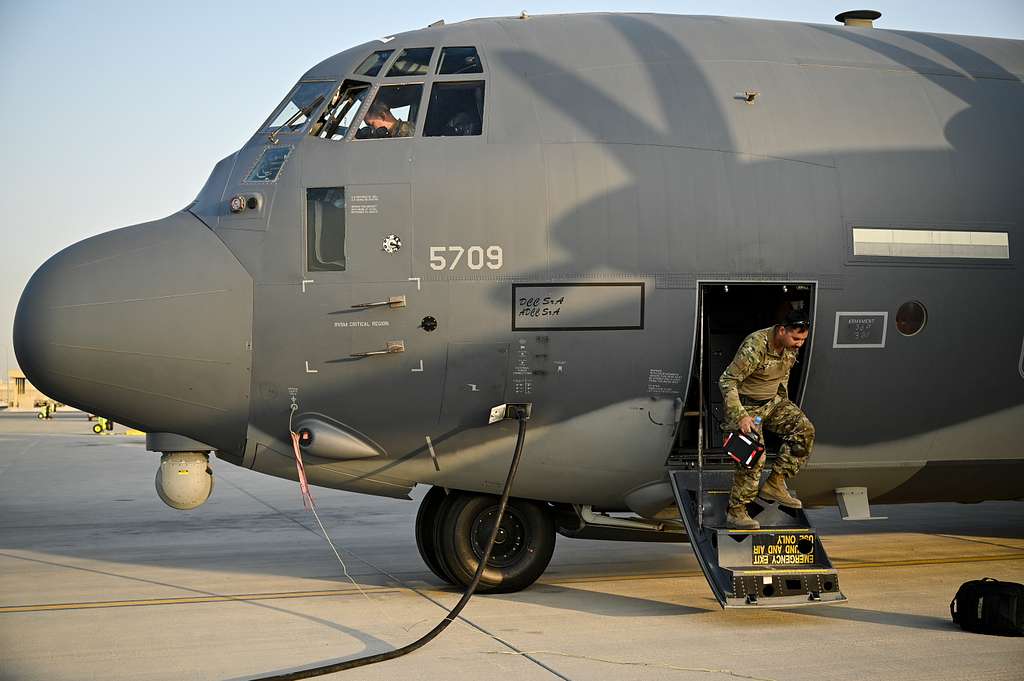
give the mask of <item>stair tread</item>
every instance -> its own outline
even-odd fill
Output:
[[[730,571],[735,576],[764,576],[768,575],[779,576],[783,576],[791,574],[838,574],[837,568],[819,564],[811,567],[789,568],[782,566],[771,567],[769,566],[759,566],[755,568],[744,566],[731,567],[727,566],[719,566],[723,569]]]
[[[737,529],[718,526],[705,525],[705,528],[714,530],[720,534],[765,534],[798,533],[817,534],[813,528],[797,526],[763,526],[759,529]]]

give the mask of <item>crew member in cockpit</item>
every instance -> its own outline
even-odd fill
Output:
[[[396,118],[388,107],[384,103],[377,101],[372,104],[364,119],[365,127],[359,130],[356,137],[361,139],[365,138],[412,137],[415,131],[414,126],[409,122]]]

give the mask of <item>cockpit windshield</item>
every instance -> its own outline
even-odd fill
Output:
[[[412,137],[415,133],[418,112],[423,88],[422,84],[384,86],[379,89],[375,99],[367,111],[355,135],[355,139],[393,138]]]
[[[355,69],[354,74],[372,77],[377,76],[380,70],[393,52],[393,50],[383,50],[375,52],[369,56]]]
[[[294,90],[288,101],[282,105],[272,118],[272,122],[264,129],[267,131],[294,132],[303,128],[318,105],[318,99],[321,103],[328,95],[334,83],[327,81],[319,81],[317,82],[301,82]]]
[[[310,135],[335,141],[344,139],[352,123],[359,111],[370,87],[369,83],[352,80],[346,80],[335,94],[319,119],[310,129]]]

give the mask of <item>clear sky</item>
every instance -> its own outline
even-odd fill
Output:
[[[812,0],[776,2],[730,0],[622,2],[459,1],[312,2],[189,0],[171,2],[95,0],[34,2],[0,0],[0,207],[0,362],[15,366],[10,334],[18,298],[32,272],[51,254],[78,240],[119,227],[166,216],[190,203],[217,161],[238,149],[306,69],[330,55],[372,39],[422,27],[442,17],[448,23],[483,16],[599,11],[645,11],[685,14],[708,14],[829,23],[839,11],[869,7],[884,12],[878,28],[996,36],[1024,40],[1024,0],[894,0],[859,2]]]

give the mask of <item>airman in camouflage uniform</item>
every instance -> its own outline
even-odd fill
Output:
[[[383,137],[387,138],[412,137],[415,133],[415,129],[412,123],[396,118],[388,107],[379,101],[375,101],[366,114],[364,120],[366,127],[359,130],[356,136],[361,138],[370,137]]]
[[[786,488],[785,480],[796,475],[811,454],[815,433],[813,425],[799,407],[789,400],[787,386],[791,369],[797,359],[798,351],[808,336],[809,324],[802,313],[794,312],[789,315],[784,323],[754,332],[745,339],[718,383],[725,400],[725,430],[754,430],[763,442],[763,427],[779,435],[783,443],[770,475],[761,491],[761,497],[799,508],[803,505]],[[756,529],[760,525],[749,516],[746,507],[757,495],[764,460],[763,456],[753,469],[737,466],[730,495],[728,521],[730,526],[745,529]],[[763,418],[760,427],[753,424],[755,416]]]

